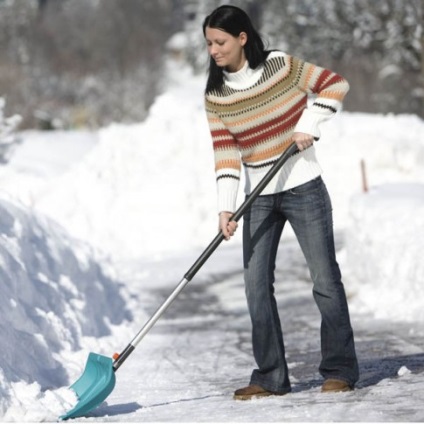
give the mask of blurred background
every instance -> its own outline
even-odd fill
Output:
[[[0,0],[0,97],[5,98],[4,115],[21,115],[20,129],[88,128],[95,129],[113,122],[133,123],[143,120],[156,96],[163,90],[164,61],[169,57],[190,63],[197,73],[206,73],[207,59],[201,27],[204,17],[214,8],[224,3],[240,6],[248,12],[270,48],[277,48],[340,73],[351,82],[351,90],[344,104],[345,110],[375,113],[415,114],[424,119],[424,0],[325,0],[244,0],[238,1],[194,0]]]

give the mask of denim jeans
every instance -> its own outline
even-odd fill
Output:
[[[265,389],[276,392],[287,392],[291,390],[279,313],[274,295],[274,272],[277,251],[284,226],[287,220],[292,227],[305,257],[313,284],[313,295],[321,315],[321,363],[319,367],[320,374],[325,378],[334,378],[346,381],[353,386],[358,379],[359,375],[353,335],[345,292],[335,253],[331,202],[323,178],[319,177],[293,189],[275,194],[259,196],[253,203],[249,211],[244,215],[243,234],[243,250],[246,296],[252,324],[252,336],[253,352],[258,368],[253,371],[250,383],[259,385]]]

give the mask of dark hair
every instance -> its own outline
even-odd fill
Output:
[[[260,36],[253,26],[248,14],[238,7],[227,5],[223,5],[216,9],[204,19],[203,26],[203,33],[205,37],[207,27],[219,29],[237,37],[244,31],[247,35],[247,41],[243,48],[244,48],[245,55],[250,67],[253,69],[264,63],[268,54],[265,50],[264,43]],[[209,73],[205,92],[208,93],[215,89],[219,89],[223,83],[223,69],[216,64],[214,59],[211,57],[209,63]]]

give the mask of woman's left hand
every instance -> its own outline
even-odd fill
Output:
[[[296,132],[292,134],[292,139],[296,144],[299,150],[302,151],[306,149],[312,145],[314,141],[314,137],[310,134],[300,132]]]

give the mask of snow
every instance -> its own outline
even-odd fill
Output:
[[[420,230],[424,228],[424,183],[392,183],[381,185],[372,189],[367,195],[354,195],[351,201],[350,218],[351,223],[348,228],[346,237],[347,255],[350,267],[355,268],[354,276],[357,281],[358,296],[368,308],[374,309],[376,317],[389,318],[395,315],[406,321],[424,321],[423,301],[424,297],[424,262],[419,259],[419,252],[424,252],[424,238],[420,237]]]
[[[95,132],[24,132],[10,162],[0,167],[0,297],[2,354],[0,358],[0,418],[7,422],[54,421],[75,403],[74,393],[66,388],[81,374],[89,350],[109,356],[117,349],[123,349],[217,233],[216,196],[211,144],[201,98],[205,80],[183,67],[175,69],[163,94],[157,98],[146,121],[135,125],[114,124]],[[424,415],[418,395],[424,390],[418,360],[423,357],[420,327],[423,323],[424,267],[422,263],[424,214],[424,122],[415,116],[378,115],[343,112],[322,127],[323,138],[315,145],[333,203],[336,238],[343,244],[338,254],[361,352],[365,357],[362,385],[352,393],[323,396],[319,393],[319,376],[314,366],[319,348],[318,321],[312,306],[291,309],[296,302],[312,302],[298,247],[290,231],[282,238],[290,259],[280,260],[288,283],[279,290],[278,300],[289,315],[283,319],[294,329],[285,333],[286,341],[299,349],[288,356],[295,391],[286,397],[257,400],[241,404],[231,399],[232,390],[246,381],[253,365],[249,344],[249,325],[241,282],[241,233],[220,247],[173,306],[172,314],[160,320],[146,343],[142,342],[132,361],[120,368],[117,387],[106,403],[81,421],[203,421],[207,422],[292,421],[421,421]],[[380,367],[381,361],[371,358],[374,351],[383,356],[382,378],[367,377],[367,367]],[[385,322],[397,331],[375,349]],[[370,191],[362,192],[360,162],[364,159]],[[386,346],[399,353],[395,360],[385,355]],[[305,386],[305,374],[318,382]]]

